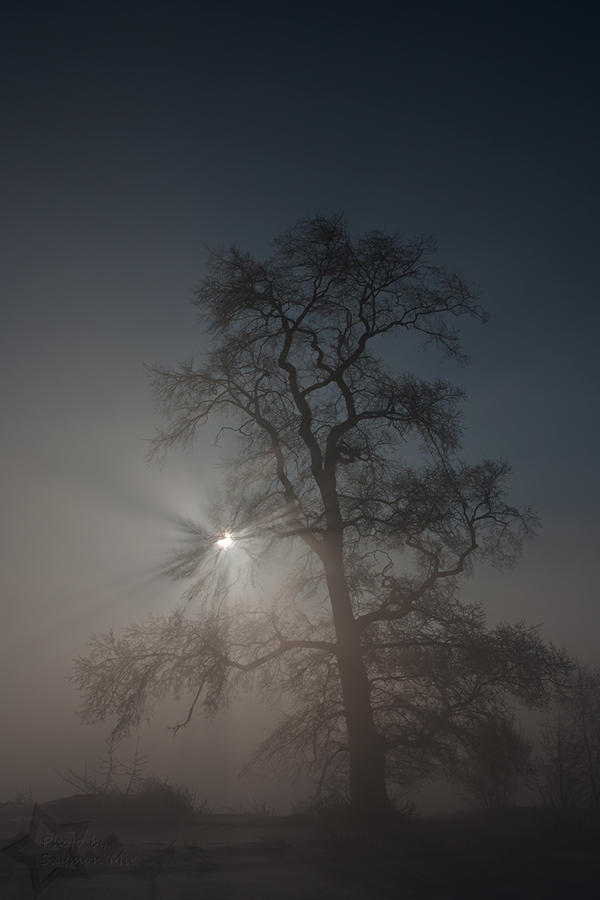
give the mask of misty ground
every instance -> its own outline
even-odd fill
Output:
[[[428,900],[467,900],[471,898],[558,898],[595,896],[600,882],[600,822],[585,811],[557,812],[550,810],[519,808],[496,813],[468,812],[411,820],[385,841],[367,827],[357,832],[343,816],[333,813],[324,820],[309,816],[223,815],[200,813],[179,824],[138,820],[133,812],[90,796],[79,795],[41,805],[52,818],[36,829],[34,839],[15,845],[16,838],[29,834],[33,808],[23,803],[0,803],[0,896],[9,900],[34,897],[36,888],[45,900],[99,900],[104,897],[122,900],[288,900],[367,900],[373,898],[420,898]],[[59,834],[47,825],[83,820],[91,822],[78,850],[86,858],[85,872],[75,877],[60,872],[51,878],[52,869],[67,862]]]

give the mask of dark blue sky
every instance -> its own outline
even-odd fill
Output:
[[[589,4],[369,4],[351,12],[349,5],[126,3],[23,3],[4,12],[2,26],[2,251],[3,489],[2,592],[8,641],[5,663],[21,692],[3,685],[16,770],[6,767],[9,787],[21,778],[49,791],[48,782],[32,772],[36,734],[47,734],[48,770],[62,766],[60,730],[71,736],[70,765],[78,765],[83,746],[64,679],[88,632],[137,619],[145,608],[167,608],[178,592],[151,579],[157,559],[168,552],[166,516],[193,512],[210,468],[210,453],[172,458],[163,471],[144,465],[145,444],[156,420],[141,363],[185,358],[203,349],[188,299],[204,272],[204,244],[237,243],[264,256],[272,236],[305,215],[343,210],[355,232],[371,228],[436,236],[440,259],[480,285],[491,323],[464,331],[472,367],[459,370],[430,353],[415,360],[424,372],[447,374],[467,389],[465,452],[472,458],[501,455],[514,464],[514,500],[537,507],[545,527],[517,571],[502,575],[483,570],[467,587],[468,596],[488,602],[491,617],[542,622],[545,636],[595,660],[598,624],[597,413],[599,129],[597,19]],[[388,346],[389,361],[403,367],[409,362]]]

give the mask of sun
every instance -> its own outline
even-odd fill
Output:
[[[217,546],[224,550],[229,549],[234,543],[233,537],[230,532],[225,532],[222,538],[216,541]]]

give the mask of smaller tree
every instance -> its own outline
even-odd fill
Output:
[[[535,763],[534,781],[535,787],[544,805],[562,808],[585,807],[600,808],[600,668],[592,668],[578,662],[574,666],[570,679],[556,694],[553,710],[541,727],[539,739],[540,750]]]
[[[144,773],[148,763],[147,757],[139,750],[139,735],[136,740],[135,749],[129,761],[125,761],[116,755],[118,740],[112,733],[106,741],[107,749],[105,756],[98,755],[98,764],[94,770],[89,771],[86,763],[82,773],[78,773],[72,767],[65,773],[55,769],[56,774],[65,782],[76,789],[78,793],[89,794],[129,794],[139,790],[146,780]]]
[[[481,808],[496,809],[508,807],[519,789],[526,779],[531,765],[532,743],[522,734],[513,717],[487,716],[464,737],[464,750],[453,759],[448,767],[448,775],[461,787],[468,798]]]
[[[596,809],[600,808],[600,668],[594,668],[578,663],[574,673],[570,704],[575,731],[581,750],[585,800],[587,805]]]
[[[581,805],[582,794],[581,759],[576,737],[571,730],[565,718],[559,711],[555,710],[542,725],[538,739],[540,752],[535,760],[533,775],[533,785],[543,805],[555,808],[572,808]]]

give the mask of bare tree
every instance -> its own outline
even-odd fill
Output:
[[[544,806],[558,808],[573,808],[581,805],[582,795],[582,779],[581,756],[576,739],[563,717],[556,713],[542,724],[538,738],[539,753],[535,761],[535,767],[533,772],[532,785]]]
[[[105,756],[99,755],[95,770],[89,771],[86,763],[82,773],[77,773],[72,767],[65,773],[55,770],[61,779],[81,793],[88,794],[128,794],[134,792],[144,783],[145,779],[143,772],[147,765],[147,758],[140,752],[138,736],[130,761],[124,761],[116,755],[118,739],[116,734],[112,732],[107,741],[107,750]]]
[[[600,808],[600,670],[578,663],[575,672],[572,692],[571,721],[580,744],[588,805],[596,809]]]
[[[150,617],[116,637],[112,632],[93,639],[89,656],[77,659],[74,678],[84,696],[83,716],[92,721],[116,715],[115,733],[125,733],[165,694],[192,696],[186,723],[199,705],[212,715],[235,688],[255,680],[266,691],[293,697],[294,709],[262,748],[262,754],[301,753],[317,762],[323,778],[338,765],[346,770],[353,809],[362,815],[386,816],[391,808],[386,781],[406,779],[430,766],[449,741],[457,740],[473,709],[501,703],[510,695],[535,705],[541,703],[561,660],[531,629],[513,625],[486,632],[482,608],[462,605],[457,598],[458,579],[480,558],[509,564],[518,559],[522,538],[534,532],[535,516],[506,502],[507,464],[489,459],[473,466],[459,459],[461,392],[443,379],[427,380],[406,372],[394,375],[374,353],[382,339],[394,337],[397,360],[415,337],[463,361],[455,322],[462,316],[485,320],[473,290],[460,276],[432,263],[433,242],[372,232],[353,240],[342,217],[316,217],[299,223],[276,240],[273,256],[262,263],[238,249],[211,253],[208,272],[194,300],[212,348],[203,363],[150,367],[155,395],[168,423],[154,441],[154,454],[188,442],[214,418],[218,439],[230,432],[237,442],[226,481],[227,499],[213,533],[187,522],[189,543],[172,560],[170,575],[194,580],[185,597],[198,601],[199,613],[190,617],[182,607],[166,617]],[[232,587],[215,541],[225,531],[236,540],[230,553],[247,551],[261,567],[275,557],[288,565],[288,576],[274,599],[241,597]]]
[[[499,809],[508,807],[519,789],[527,782],[531,764],[532,742],[525,737],[512,717],[495,715],[486,717],[466,732],[464,741],[465,749],[453,757],[448,767],[448,773],[453,780],[462,787],[465,794],[481,808]]]
[[[600,805],[600,670],[577,662],[568,681],[557,693],[552,711],[542,725],[539,737],[539,749],[534,776],[535,787],[545,805],[561,808],[588,807],[598,809]]]

